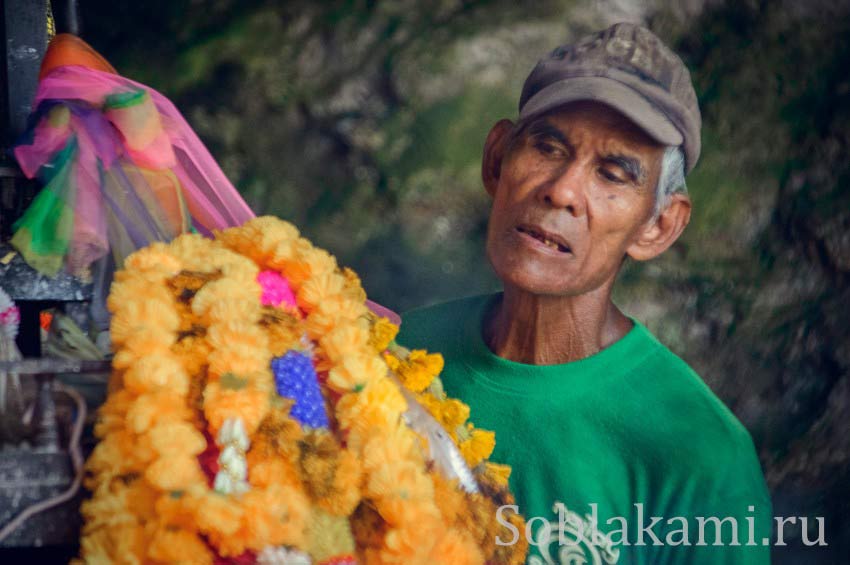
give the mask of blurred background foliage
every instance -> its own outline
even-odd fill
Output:
[[[482,254],[489,202],[480,182],[480,152],[489,127],[502,117],[514,117],[522,82],[539,57],[561,43],[619,20],[644,22],[674,48],[691,68],[704,119],[703,156],[688,181],[694,205],[692,221],[681,240],[665,256],[646,264],[629,263],[621,276],[616,299],[695,368],[751,430],[773,495],[775,515],[825,517],[827,548],[801,549],[799,527],[786,526],[787,548],[775,550],[775,563],[845,563],[850,547],[847,506],[850,499],[850,343],[848,325],[850,262],[850,74],[850,9],[847,2],[772,0],[654,2],[650,0],[547,0],[531,3],[495,0],[280,2],[257,0],[152,0],[130,3],[83,0],[83,36],[110,59],[123,74],[155,87],[175,101],[256,212],[274,214],[298,224],[303,233],[360,272],[370,297],[397,310],[499,288]]]

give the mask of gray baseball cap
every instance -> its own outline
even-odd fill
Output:
[[[539,61],[524,83],[519,105],[519,117],[521,121],[569,102],[584,100],[598,101],[614,108],[629,118],[655,140],[665,145],[682,146],[685,155],[687,172],[692,170],[700,154],[701,116],[689,72],[679,57],[663,44],[660,39],[643,26],[627,23],[618,23],[603,31],[584,37],[572,44],[559,47]]]

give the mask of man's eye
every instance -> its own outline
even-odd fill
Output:
[[[622,184],[626,181],[616,174],[605,168],[600,168],[599,171],[601,176],[607,181],[616,184]]]
[[[559,145],[554,144],[546,141],[536,141],[533,146],[541,153],[548,156],[557,157],[561,157],[566,155],[566,151]]]

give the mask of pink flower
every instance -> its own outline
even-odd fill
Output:
[[[277,307],[282,306],[286,309],[297,309],[295,297],[287,279],[275,271],[267,270],[260,272],[257,276],[257,281],[263,290],[261,299],[262,305],[268,305]]]
[[[17,306],[12,305],[0,311],[0,331],[6,334],[10,339],[14,340],[17,335],[20,321],[20,313]]]

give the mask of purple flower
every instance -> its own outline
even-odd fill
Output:
[[[299,351],[290,350],[283,356],[272,359],[271,366],[274,375],[277,392],[281,396],[295,400],[295,404],[289,414],[304,426],[315,428],[328,428],[329,424],[324,402],[315,370],[311,357]]]

